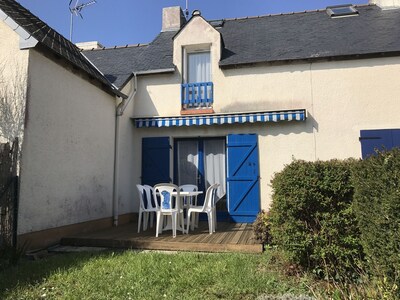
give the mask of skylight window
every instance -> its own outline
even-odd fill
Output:
[[[328,6],[326,10],[328,15],[333,18],[334,17],[339,17],[354,16],[358,15],[358,11],[356,10],[352,4],[344,4],[346,5]]]

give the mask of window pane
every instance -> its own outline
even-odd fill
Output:
[[[177,154],[178,164],[178,185],[191,184],[197,185],[198,165],[198,141],[179,141],[177,144],[178,150]]]
[[[188,53],[188,83],[209,82],[211,81],[211,75],[210,56],[210,52],[203,52],[199,53]]]
[[[219,198],[223,197],[226,193],[226,187],[225,156],[225,140],[204,140],[204,162],[205,170],[206,188],[216,183],[220,184],[217,193]]]

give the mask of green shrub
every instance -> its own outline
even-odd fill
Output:
[[[355,160],[338,161],[338,160],[310,162],[295,160],[282,171],[276,174],[272,181],[273,193],[273,203],[271,209],[271,231],[273,242],[287,252],[290,260],[308,270],[312,270],[318,277],[329,279],[344,280],[357,275],[358,262],[362,254],[362,250],[359,239],[359,232],[352,205],[353,188],[351,182],[351,166]]]
[[[271,235],[270,230],[271,224],[269,218],[269,212],[265,212],[263,209],[257,216],[256,220],[253,224],[253,230],[255,237],[255,239],[259,241],[265,245],[267,245],[271,244]]]
[[[385,282],[392,288],[397,289],[400,297],[400,149],[384,152],[377,152],[376,155],[365,160],[354,166],[353,170],[355,211],[361,233],[361,241],[368,259],[371,271]]]

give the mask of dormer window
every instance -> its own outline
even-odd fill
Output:
[[[209,46],[195,49],[189,47],[184,50],[184,55],[183,82],[181,91],[182,109],[182,113],[207,113],[212,112],[213,96],[213,86],[211,72],[211,58]]]
[[[195,52],[187,54],[187,83],[192,83],[211,82],[211,72],[210,53],[208,50],[203,52]]]

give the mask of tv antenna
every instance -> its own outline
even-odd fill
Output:
[[[70,0],[69,5],[69,9],[71,14],[70,19],[70,40],[72,43],[73,27],[73,17],[79,15],[83,20],[83,17],[81,11],[86,7],[96,3],[98,1],[96,0],[92,0],[88,2],[80,4],[79,3],[80,0],[75,0],[75,3],[72,7],[71,5],[74,0]]]
[[[187,20],[189,17],[189,13],[188,0],[186,0],[186,3],[185,14]]]

